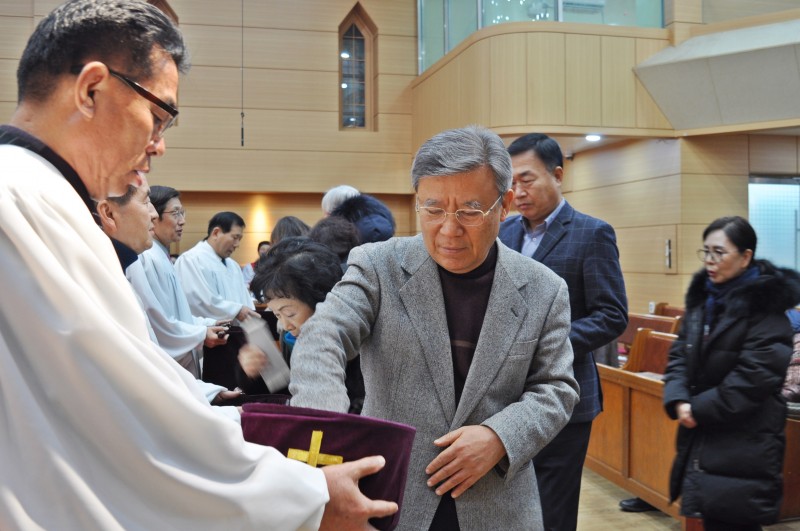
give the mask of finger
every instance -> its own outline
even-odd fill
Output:
[[[441,447],[448,446],[452,444],[461,434],[462,428],[448,433],[437,439],[433,441],[434,445]]]
[[[435,491],[437,495],[441,496],[451,491],[458,486],[470,476],[465,470],[460,470],[454,473],[438,486]]]
[[[400,509],[396,503],[383,500],[372,500],[368,507],[368,511],[372,518],[379,518],[395,514]],[[371,525],[368,529],[375,529]]]
[[[426,468],[425,471],[428,475],[434,474],[443,467],[444,467],[455,459],[455,454],[448,448],[440,453],[437,457],[432,460]]]
[[[357,480],[361,478],[378,472],[384,467],[386,462],[384,456],[370,456],[348,463],[351,465],[352,477]]]
[[[475,484],[476,480],[470,477],[461,482],[457,487],[453,489],[451,494],[454,499],[459,497],[470,488]]]
[[[453,460],[445,464],[444,464],[433,473],[427,481],[428,487],[433,487],[445,481],[458,471],[460,469]]]

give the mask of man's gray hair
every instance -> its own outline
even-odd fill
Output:
[[[324,195],[321,202],[321,208],[326,214],[330,214],[332,212],[346,200],[361,194],[358,189],[348,185],[339,185],[327,191]]]
[[[420,178],[428,176],[445,176],[470,172],[481,167],[488,167],[494,175],[498,193],[503,194],[509,189],[512,178],[512,170],[511,159],[503,142],[498,135],[484,127],[474,125],[463,128],[448,130],[440,133],[428,140],[419,148],[412,165],[412,186],[417,191]]]

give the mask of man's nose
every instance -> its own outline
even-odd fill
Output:
[[[165,153],[166,149],[165,139],[162,137],[151,141],[148,145],[147,150],[147,154],[151,156],[161,156]]]
[[[456,235],[460,234],[463,229],[463,227],[457,219],[455,214],[447,214],[442,224],[440,231],[446,235]]]

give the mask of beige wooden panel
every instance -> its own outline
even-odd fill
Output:
[[[206,236],[208,222],[213,215],[222,211],[233,211],[243,217],[246,225],[242,242],[232,258],[241,264],[251,261],[256,257],[256,247],[259,241],[271,239],[271,232],[280,217],[291,215],[298,217],[312,227],[322,216],[320,205],[322,194],[225,194],[194,192],[182,192],[181,199],[187,211],[187,219],[182,240],[179,245],[173,246],[173,251],[182,252],[192,247]],[[375,196],[386,204],[392,212],[396,222],[396,235],[403,236],[413,234],[412,221],[415,216],[408,195],[390,195],[380,194]]]
[[[681,164],[683,173],[712,174],[737,174],[746,175],[749,169],[748,154],[748,135],[715,135],[714,136],[694,137],[681,139]]]
[[[565,35],[566,45],[566,124],[571,125],[600,126],[602,119],[601,52],[600,37],[591,35],[571,35]]]
[[[637,78],[635,82],[636,88],[636,126],[642,128],[659,128],[670,129],[671,125],[656,104],[641,82]],[[668,46],[669,42],[665,40],[643,39],[636,39],[636,64],[640,63]]]
[[[296,29],[318,31],[337,31],[339,25],[356,3],[352,0],[304,0],[300,2],[287,2],[283,0],[245,0],[244,5],[245,25],[253,27]],[[416,0],[361,0],[362,6],[382,34],[416,36]],[[241,26],[242,14],[239,2],[221,2],[217,0],[170,0],[170,5],[178,14],[181,24]]]
[[[564,125],[566,118],[566,105],[565,101],[566,85],[565,38],[563,34],[553,33],[528,33],[527,38],[527,123],[534,125]]]
[[[0,16],[33,17],[33,10],[34,0],[0,0]]]
[[[17,98],[17,92],[16,71],[18,64],[18,60],[12,59],[0,59],[0,71],[4,74],[0,76],[0,101],[7,102],[16,102]]]
[[[676,175],[587,190],[573,192],[566,197],[576,209],[607,221],[617,230],[624,228],[648,226],[656,223],[666,225],[679,223],[682,208],[681,199],[681,177]]]
[[[285,70],[247,68],[244,73],[244,105],[246,109],[304,110],[338,112],[339,103],[338,96],[339,86],[338,73],[332,72]],[[239,109],[241,105],[241,73],[238,68],[195,66],[181,82],[180,91],[180,103],[182,107],[210,107]]]
[[[671,275],[644,273],[629,273],[623,270],[625,281],[629,312],[647,313],[649,302],[669,302],[683,307],[684,294],[692,275]]]
[[[411,151],[410,147],[411,115],[379,115],[380,130],[376,132],[338,129],[339,112],[295,111],[245,109],[245,147],[251,149],[296,150],[313,146],[314,150],[329,151],[407,153]],[[241,117],[238,109],[227,109],[182,107],[180,126],[170,131],[167,141],[168,146],[212,149],[217,148],[240,148]]]
[[[412,97],[411,84],[415,76],[387,74],[377,76],[378,100],[378,112],[382,114],[411,114],[412,110]]]
[[[0,58],[5,59],[13,59],[18,60],[21,56],[28,40],[34,28],[33,19],[28,17],[0,16]]]
[[[392,74],[417,75],[416,37],[412,37],[385,35],[379,34],[377,41],[378,65],[378,74]]]
[[[14,112],[16,108],[16,103],[8,102],[0,102],[0,123],[7,123],[10,119]]]
[[[674,22],[703,23],[703,17],[702,0],[664,0],[664,21],[665,27]]]
[[[299,143],[298,147],[308,151],[291,150],[278,151],[243,149],[217,149],[211,150],[179,148],[169,148],[163,158],[153,159],[153,168],[149,178],[150,183],[167,185],[183,190],[201,191],[272,192],[312,192],[323,193],[332,187],[341,184],[350,184],[367,193],[411,193],[410,174],[411,154],[372,153],[336,151],[331,152],[309,151],[315,145]]]
[[[33,5],[33,9],[34,15],[39,16],[43,16],[48,14],[58,6],[65,2],[62,0],[34,0]]]
[[[632,273],[669,274],[674,274],[678,272],[677,252],[677,231],[675,225],[652,225],[652,226],[621,228],[616,230],[618,247],[620,252],[620,263],[623,271]],[[668,265],[667,258],[667,249],[668,245],[670,250],[670,259]]]
[[[472,123],[487,125],[491,123],[491,109],[493,104],[492,89],[493,80],[485,73],[489,69],[492,53],[492,41],[488,39],[477,42],[466,49],[457,59],[459,70],[459,78],[456,86],[460,96],[460,110],[466,120]]]
[[[712,220],[719,216],[708,216],[706,222],[695,224],[689,224],[685,223],[678,226],[678,267],[679,273],[686,275],[692,275],[703,267],[703,263],[697,258],[696,251],[703,247],[703,241],[702,234],[704,230]]]
[[[719,217],[736,215],[748,217],[748,183],[749,179],[747,175],[699,175],[694,174],[682,176],[681,195],[682,210],[681,223],[707,224]]]
[[[797,137],[791,136],[757,135],[749,135],[749,174],[786,174],[797,175],[799,170],[797,148],[798,143]]]
[[[335,28],[329,32],[250,28],[245,28],[245,42],[244,63],[246,67],[292,70],[305,70],[338,72],[338,34]],[[238,68],[242,65],[242,41],[241,28],[233,27],[182,24],[181,28],[191,55],[192,64],[198,66],[218,66]],[[238,75],[233,78],[238,81]]]
[[[575,190],[595,188],[671,175],[680,174],[680,145],[678,140],[646,139],[610,145],[576,154],[571,164],[569,174],[573,177]]]
[[[602,125],[613,127],[636,127],[636,84],[635,75],[632,70],[635,65],[635,39],[619,37],[603,36],[601,40],[602,84]]]
[[[496,127],[519,125],[526,123],[527,107],[527,91],[522,89],[527,81],[526,66],[527,44],[525,34],[510,34],[491,37],[490,54],[490,61],[488,70],[491,86],[490,108],[491,120],[489,125]],[[486,69],[472,75],[485,75]]]
[[[414,89],[416,93],[421,89],[418,100],[415,94],[413,117],[414,121],[421,120],[419,128],[415,123],[414,130],[414,137],[411,151],[415,151],[424,141],[443,130],[470,124],[468,118],[463,120],[462,115],[469,117],[470,109],[461,104],[461,94],[458,89],[461,72],[459,61],[449,63],[437,72],[437,75],[429,77],[425,82]]]

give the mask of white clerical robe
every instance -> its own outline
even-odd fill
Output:
[[[255,310],[254,302],[244,283],[240,266],[230,258],[222,260],[204,239],[179,256],[175,264],[175,270],[186,295],[192,314],[213,318],[219,320],[235,318],[243,306]]]
[[[149,340],[143,315],[120,268],[110,241],[100,230],[77,193],[47,159],[18,146],[0,145],[0,276],[3,280],[0,318],[0,529],[257,529],[286,530],[318,528],[328,493],[322,471],[286,458],[273,449],[244,442],[239,425],[214,413],[191,375]]]
[[[160,346],[180,364],[194,375],[199,378],[199,361],[202,357],[202,348],[207,332],[207,327],[215,323],[214,319],[193,316],[172,264],[166,247],[155,239],[153,246],[142,253],[136,261],[127,268],[126,275],[137,294],[141,299]]]

